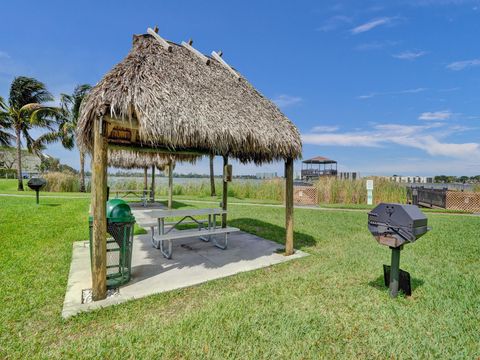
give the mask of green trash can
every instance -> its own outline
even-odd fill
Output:
[[[128,282],[131,276],[131,265],[133,238],[135,220],[130,207],[123,199],[113,199],[106,202],[107,233],[112,237],[107,238],[107,288],[115,288]],[[92,261],[93,221],[92,215],[89,217],[90,239],[90,256]]]

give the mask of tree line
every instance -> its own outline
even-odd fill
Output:
[[[452,176],[442,175],[438,175],[434,177],[434,182],[437,183],[480,183],[480,175],[470,176]]]

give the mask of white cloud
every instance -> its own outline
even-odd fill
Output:
[[[378,50],[381,49],[397,45],[400,42],[396,41],[386,40],[388,41],[381,41],[383,42],[376,41],[365,43],[358,44],[354,49],[360,51]]]
[[[392,19],[393,18],[387,17],[382,17],[384,18],[375,19],[351,29],[351,33],[356,35],[357,34],[363,33],[371,30],[379,26],[391,23]]]
[[[330,132],[334,132],[340,129],[339,128],[338,126],[314,126],[316,127],[312,128],[311,132],[315,133]]]
[[[337,29],[343,25],[346,24],[351,23],[352,19],[349,17],[341,15],[336,15],[326,20],[321,26],[316,29],[317,31],[326,32],[332,31]]]
[[[427,90],[427,88],[419,87],[420,88],[415,88],[397,91],[389,92],[374,92],[367,94],[357,96],[358,99],[367,99],[383,95],[395,95],[410,94],[419,93]]]
[[[408,90],[399,91],[398,94],[404,94],[419,93],[427,90],[427,88],[419,87],[420,88],[406,89]],[[394,92],[393,94],[395,94]]]
[[[333,133],[323,134],[311,133],[302,135],[304,144],[339,146],[364,147],[381,147],[390,144],[395,144],[422,150],[433,156],[443,156],[455,158],[470,158],[473,156],[480,156],[480,143],[461,143],[445,142],[441,139],[461,130],[456,128],[445,128],[445,123],[433,123],[426,125],[379,124],[373,126],[369,131],[358,131],[342,133]]]
[[[406,3],[411,5],[414,6],[451,6],[462,5],[470,3],[475,3],[478,1],[474,0],[407,0]]]
[[[476,169],[480,168],[480,161],[472,159],[464,159],[461,161],[452,161],[447,164],[444,159],[430,159],[426,162],[424,158],[395,158],[394,161],[387,159],[379,159],[373,164],[365,163],[354,167],[353,171],[359,171],[365,175],[369,174],[378,175],[386,175],[399,174],[408,175],[429,176],[439,174],[454,175],[463,174],[471,176],[478,173]]]
[[[473,67],[480,66],[480,58],[477,58],[477,59],[458,61],[449,64],[445,67],[447,68],[454,71],[459,71],[469,67]]]
[[[285,108],[291,106],[296,105],[302,102],[304,100],[300,97],[292,96],[284,94],[281,94],[271,100],[280,108]]]
[[[423,113],[419,115],[418,119],[421,120],[431,121],[434,120],[445,120],[449,119],[453,115],[451,111],[447,110],[441,110],[443,111],[427,112],[423,112]]]
[[[404,51],[404,52],[397,54],[391,55],[395,58],[403,60],[413,60],[418,58],[427,54],[427,52],[425,51],[419,51],[415,52],[411,51]]]
[[[436,90],[439,92],[450,92],[457,91],[461,89],[460,87],[450,87],[452,88],[447,88]]]
[[[358,99],[367,99],[372,98],[378,95],[381,95],[378,93],[369,93],[371,94],[366,94],[357,96]]]
[[[331,133],[327,134],[302,134],[302,142],[306,144],[321,145],[346,146],[371,147],[378,147],[382,144],[376,139],[372,139],[371,134],[365,133]]]

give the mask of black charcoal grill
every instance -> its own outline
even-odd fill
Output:
[[[399,268],[400,252],[403,248],[403,245],[414,242],[428,231],[427,222],[427,217],[421,212],[417,206],[400,204],[381,203],[368,214],[368,226],[369,230],[379,243],[390,247],[392,250],[391,267],[384,265],[384,276],[385,284],[389,285],[391,297],[397,297],[399,287],[407,295],[411,295],[410,274]]]
[[[36,191],[36,203],[39,204],[39,191],[45,186],[47,182],[45,179],[41,178],[31,178],[28,182],[27,184],[29,188],[35,191]]]

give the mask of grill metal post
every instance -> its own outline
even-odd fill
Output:
[[[393,298],[397,297],[398,293],[399,283],[399,276],[400,270],[399,266],[400,260],[400,255],[401,247],[392,248],[394,247],[391,248],[392,252],[391,258],[390,277],[390,281],[389,285],[390,291],[390,296]]]
[[[36,192],[36,203],[38,206],[39,202],[39,189],[37,189]]]

